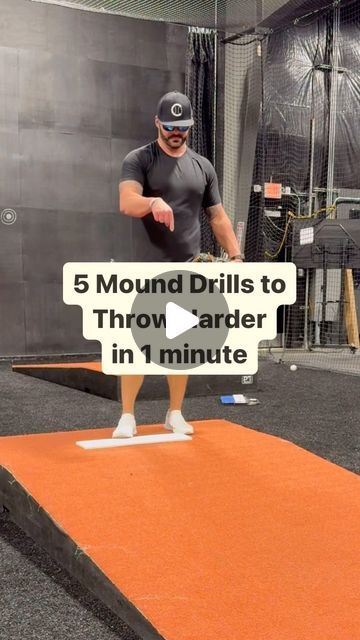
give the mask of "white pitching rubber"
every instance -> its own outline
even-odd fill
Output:
[[[119,438],[101,439],[93,440],[77,441],[76,445],[84,449],[97,449],[119,447],[162,443],[171,442],[188,441],[192,440],[191,436],[178,433],[173,433],[171,434],[157,434],[145,436],[135,436],[131,438]]]

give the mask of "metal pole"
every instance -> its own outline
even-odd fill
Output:
[[[308,215],[311,216],[313,211],[313,192],[314,170],[315,137],[315,120],[314,116],[311,120],[310,130],[311,140],[310,173],[309,180],[309,192]],[[303,342],[304,349],[308,350],[309,348],[308,326],[309,318],[309,305],[310,283],[310,270],[308,266],[306,269],[305,298],[304,309],[304,344]]]
[[[339,51],[340,29],[340,0],[334,1],[333,14],[332,60],[330,104],[329,127],[328,164],[326,205],[328,213],[333,204],[334,196],[334,178],[336,139],[337,111],[339,68]],[[324,333],[326,321],[327,290],[329,281],[333,289],[340,285],[341,289],[341,270],[331,270],[327,271],[327,266],[325,262],[323,274],[323,300],[322,317],[323,321],[322,332],[320,343],[323,347],[325,343],[325,338]],[[335,218],[335,214],[332,210],[328,217]]]
[[[315,142],[315,118],[313,117],[310,124],[311,148],[310,165],[309,188],[309,200],[308,215],[311,216],[313,208],[313,193],[314,171],[314,164]]]
[[[310,270],[308,267],[306,270],[305,293],[305,306],[304,329],[304,349],[308,350],[309,348],[308,326],[309,306],[309,292],[310,274]]]
[[[282,346],[283,350],[285,350],[287,334],[286,336],[286,327],[288,323],[286,323],[286,312],[287,308],[285,304],[283,307],[283,323]],[[297,198],[297,214],[299,218],[301,214],[301,201],[300,197],[296,192],[292,190],[291,195]],[[289,247],[285,246],[285,262],[287,262],[288,248]],[[288,314],[290,314],[290,307],[288,307]],[[293,246],[293,242],[292,240],[292,244]]]
[[[215,168],[217,159],[216,150],[217,118],[217,87],[218,69],[217,70],[218,61],[218,4],[217,0],[215,0],[215,22],[214,45],[214,90],[213,113],[213,164]]]
[[[320,344],[322,347],[325,343],[326,345],[325,336],[326,319],[327,303],[328,278],[327,259],[327,252],[324,246],[323,251],[323,274],[322,297],[321,321],[320,332]]]
[[[333,14],[333,54],[332,61],[331,84],[330,110],[329,121],[329,135],[328,158],[327,192],[326,208],[330,207],[333,203],[334,181],[335,144],[337,105],[338,83],[339,40],[340,26],[340,3],[338,2],[334,5]]]

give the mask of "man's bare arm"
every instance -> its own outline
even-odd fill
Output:
[[[226,252],[230,258],[240,255],[240,248],[234,232],[232,224],[227,214],[226,213],[222,204],[219,204],[208,208],[206,210],[211,228],[217,241]]]
[[[151,212],[151,203],[154,198],[143,197],[143,186],[138,182],[130,180],[119,183],[119,208],[122,213],[134,217],[143,217]]]
[[[132,217],[141,218],[151,213],[155,220],[166,225],[170,231],[174,231],[174,218],[172,209],[161,197],[143,197],[143,186],[136,181],[129,180],[119,183],[119,210],[124,214]]]

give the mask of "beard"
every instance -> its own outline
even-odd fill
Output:
[[[160,137],[169,148],[179,148],[185,144],[186,143],[187,135],[184,136],[180,134],[172,134],[168,137],[165,136],[163,132],[160,127]]]

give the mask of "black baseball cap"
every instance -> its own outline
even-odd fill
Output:
[[[162,125],[177,126],[191,126],[194,124],[192,108],[189,98],[185,95],[177,91],[173,91],[163,95],[158,104],[157,115]]]

